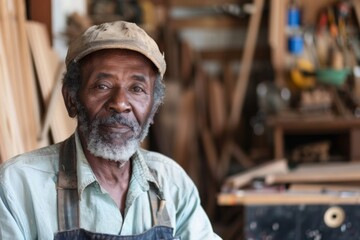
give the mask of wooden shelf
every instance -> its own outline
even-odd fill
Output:
[[[308,204],[360,204],[360,195],[359,193],[352,195],[344,196],[333,194],[322,194],[286,193],[288,192],[280,193],[251,193],[243,191],[239,191],[238,193],[223,193],[219,194],[217,199],[219,205],[224,206],[247,205],[276,205],[283,204],[281,205]]]
[[[355,161],[360,160],[360,151],[357,145],[360,140],[360,119],[352,118],[337,117],[333,116],[323,117],[312,117],[298,116],[288,118],[280,116],[273,116],[268,118],[267,125],[273,129],[274,153],[274,157],[277,159],[283,159],[285,156],[285,138],[284,140],[286,134],[297,134],[302,135],[307,134],[311,134],[338,133],[342,132],[349,133],[349,157],[351,161]]]

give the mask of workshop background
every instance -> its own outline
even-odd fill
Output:
[[[135,22],[144,28],[158,43],[167,60],[167,71],[165,77],[167,92],[165,103],[159,111],[149,136],[143,145],[146,149],[156,150],[173,158],[186,170],[199,189],[203,206],[210,218],[217,233],[224,239],[354,239],[360,235],[360,212],[357,207],[360,197],[360,0],[130,0],[0,0],[0,74],[2,89],[0,96],[0,163],[18,154],[63,140],[74,131],[76,121],[68,118],[60,92],[64,66],[64,59],[69,42],[87,27],[93,24],[120,19]]]

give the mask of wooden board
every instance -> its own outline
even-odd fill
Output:
[[[195,183],[195,184],[199,185],[200,181],[199,176],[199,166],[200,162],[198,161],[197,156],[199,156],[198,150],[197,133],[196,129],[195,108],[195,91],[192,89],[185,89],[180,100],[179,113],[176,125],[177,125],[175,134],[174,153],[174,158],[185,170],[190,176]]]
[[[0,54],[0,77],[2,80],[2,88],[3,92],[0,96],[0,139],[6,139],[6,141],[0,141],[0,163],[15,155],[24,151],[24,145],[21,139],[21,134],[18,125],[19,124],[18,114],[15,110],[15,104],[13,100],[11,80],[8,68],[7,60],[4,54]],[[5,53],[5,46],[3,40],[2,32],[0,30],[0,52]]]
[[[22,152],[29,151],[39,147],[45,145],[45,141],[38,141],[37,134],[40,129],[40,110],[37,93],[35,78],[34,78],[31,59],[29,53],[29,48],[24,26],[25,22],[25,7],[23,0],[0,0],[0,20],[1,42],[2,68],[1,73],[4,78],[4,83],[3,88],[7,88],[3,94],[0,108],[5,111],[1,122],[5,122],[1,130],[2,139],[6,139],[8,146],[1,148],[1,158],[3,161]],[[6,138],[2,138],[5,134]]]
[[[237,80],[231,105],[231,109],[230,116],[228,122],[228,126],[230,130],[234,130],[238,125],[240,120],[240,116],[242,112],[246,92],[250,75],[252,64],[254,54],[257,40],[258,32],[259,32],[261,19],[263,12],[264,0],[254,0],[255,7],[256,11],[252,15],[249,22],[248,31],[244,47],[245,50],[240,63],[240,70],[239,75]]]
[[[171,0],[167,3],[172,7],[207,7],[211,6],[211,7],[215,6],[219,6],[225,4],[237,4],[240,2],[237,0]]]
[[[357,0],[353,0],[352,2],[354,7],[355,13],[357,17],[358,24],[360,25],[360,2]]]
[[[46,31],[46,26],[41,23],[32,21],[28,21],[26,24],[27,35],[28,37],[32,55],[35,66],[36,72],[38,79],[43,98],[47,103],[50,98],[51,91],[55,83],[57,71],[57,69],[60,63],[60,59],[55,52],[51,47],[48,35]]]
[[[355,184],[341,184],[337,183],[331,184],[312,184],[314,183],[308,184],[298,184],[294,183],[296,184],[291,184],[288,189],[288,191],[293,192],[301,192],[305,193],[308,192],[319,193],[334,192],[345,193],[345,194],[353,192],[360,192],[360,186]]]
[[[219,168],[219,159],[216,146],[209,130],[205,128],[203,128],[201,134],[201,138],[204,149],[206,161],[209,169],[214,178],[220,182],[222,176],[221,172],[221,168]]]
[[[59,142],[65,139],[74,132],[76,125],[76,121],[68,116],[61,93],[62,79],[65,69],[65,65],[60,60],[58,56],[52,48],[50,42],[45,25],[37,22],[28,21],[26,27],[32,54],[38,79],[42,94],[42,99],[46,108],[44,121],[41,129],[40,138],[42,139],[46,138],[50,127],[54,142]]]
[[[218,204],[223,206],[246,205],[280,205],[309,204],[359,204],[360,200],[359,194],[344,196],[333,194],[315,194],[293,193],[253,193],[242,191],[235,193],[223,193],[219,194],[217,199]]]
[[[22,138],[25,140],[26,151],[32,150],[44,145],[38,141],[37,135],[40,130],[40,110],[36,88],[36,84],[34,76],[28,43],[26,35],[25,24],[25,8],[23,0],[16,0],[12,1],[14,5],[14,9],[9,8],[10,12],[13,16],[11,27],[13,33],[12,40],[16,42],[15,49],[12,49],[15,54],[16,62],[13,63],[16,73],[16,77],[12,81],[17,84],[16,89],[17,94],[16,97],[20,99],[20,105],[18,106],[21,116],[21,125],[23,132]],[[22,68],[18,68],[19,64]]]
[[[250,183],[250,182],[256,178],[260,177],[264,177],[272,173],[284,173],[288,172],[288,169],[286,160],[282,159],[283,160],[277,160],[270,162],[268,162],[259,166],[241,173],[228,177],[225,181],[222,187],[223,192],[224,191],[230,191],[235,189],[235,190],[245,186]]]
[[[51,92],[50,98],[46,105],[47,107],[43,125],[41,134],[41,138],[45,138],[47,133],[48,133],[50,128],[53,139],[55,143],[62,141],[69,137],[75,130],[77,125],[76,119],[69,117],[65,106],[61,92],[62,82],[62,77],[65,70],[65,64],[59,64],[56,74],[57,78]]]
[[[227,110],[225,95],[223,84],[219,80],[215,78],[211,78],[208,84],[209,90],[208,99],[209,103],[208,105],[209,109],[210,127],[212,134],[216,137],[220,136],[224,131],[225,130]]]
[[[287,173],[281,174],[268,174],[265,179],[265,182],[270,185],[272,184],[287,183],[316,183],[325,182],[330,183],[338,182],[355,182],[360,181],[360,162],[350,162],[348,163],[324,164],[305,165]]]

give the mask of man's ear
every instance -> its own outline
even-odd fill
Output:
[[[71,93],[68,87],[64,84],[62,87],[62,93],[65,105],[69,116],[72,118],[76,117],[77,113],[77,110],[75,97],[76,97],[74,93]]]

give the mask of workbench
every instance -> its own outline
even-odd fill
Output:
[[[244,208],[243,234],[239,239],[253,240],[258,239],[289,240],[321,239],[332,240],[340,240],[359,239],[360,233],[360,223],[359,219],[360,215],[359,205],[360,201],[360,194],[355,192],[349,193],[295,193],[287,192],[265,193],[249,192],[241,191],[230,193],[221,193],[218,197],[218,204],[222,206],[243,206]]]

